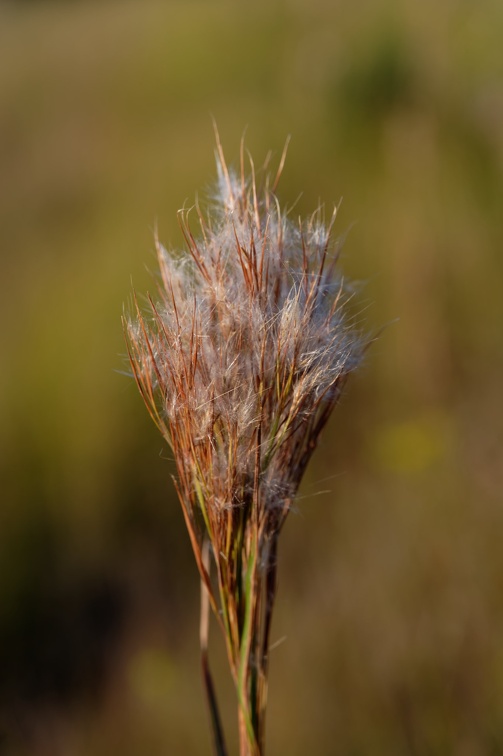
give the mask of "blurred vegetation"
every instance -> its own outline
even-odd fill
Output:
[[[372,328],[387,325],[333,419],[283,537],[275,637],[287,639],[273,652],[268,739],[271,753],[355,755],[494,754],[503,753],[503,485],[502,336],[503,5],[497,1],[432,3],[307,0],[243,3],[216,1],[41,2],[0,3],[0,341],[3,368],[0,372],[0,753],[10,755],[204,754],[210,747],[198,666],[197,634],[198,580],[173,489],[169,457],[125,369],[120,317],[133,283],[140,293],[151,287],[152,230],[157,220],[165,244],[182,247],[175,211],[198,190],[210,191],[214,172],[211,114],[216,118],[228,160],[236,161],[242,132],[257,164],[271,147],[278,157],[288,133],[294,137],[278,194],[301,214],[344,197],[337,228],[346,239],[342,261],[347,276],[363,282],[364,318]],[[225,678],[219,689],[231,728],[234,714],[233,689]],[[226,666],[218,643],[213,655],[218,680]]]

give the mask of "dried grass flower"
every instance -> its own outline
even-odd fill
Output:
[[[278,538],[320,434],[340,396],[347,376],[359,365],[366,342],[349,317],[345,307],[349,294],[337,266],[337,248],[332,237],[335,210],[327,225],[320,209],[305,222],[295,222],[282,211],[275,192],[285,159],[286,148],[273,181],[266,172],[259,188],[251,158],[248,176],[242,143],[240,172],[228,169],[217,133],[218,185],[212,201],[204,213],[197,202],[192,211],[180,210],[179,219],[188,252],[171,254],[156,240],[161,278],[156,297],[149,297],[149,314],[143,314],[135,299],[135,315],[124,320],[129,356],[137,384],[149,411],[172,450],[177,470],[176,485],[202,583],[201,640],[203,670],[210,707],[216,753],[226,752],[207,655],[209,606],[213,611],[224,635],[230,668],[237,691],[241,756],[263,755],[271,619],[276,591]],[[196,216],[199,231],[195,235],[190,215]],[[214,565],[216,580],[210,577],[210,565]]]

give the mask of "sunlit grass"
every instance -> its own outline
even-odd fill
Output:
[[[190,687],[166,702],[167,726],[152,711],[143,719],[135,712],[138,695],[148,705],[148,679],[127,671],[142,645],[189,661],[198,638],[178,643],[196,607],[183,594],[173,598],[169,575],[180,558],[191,581],[188,547],[173,502],[165,501],[165,463],[136,402],[133,387],[115,371],[124,367],[119,317],[130,282],[145,291],[154,222],[169,245],[182,243],[171,212],[213,177],[211,113],[217,119],[224,144],[237,145],[248,124],[247,143],[259,162],[291,132],[293,149],[282,180],[282,197],[303,215],[322,197],[329,203],[343,196],[338,229],[349,230],[342,261],[350,278],[367,278],[364,290],[375,323],[390,323],[338,413],[348,441],[329,429],[305,486],[306,495],[330,488],[334,493],[301,500],[286,529],[275,640],[288,635],[274,654],[270,715],[271,754],[288,748],[325,753],[337,742],[338,753],[474,752],[500,750],[502,667],[498,646],[503,624],[499,606],[501,461],[503,348],[500,324],[503,320],[500,202],[502,183],[500,5],[489,0],[471,8],[456,3],[411,5],[360,3],[356,6],[300,1],[286,4],[184,3],[20,3],[0,10],[0,261],[1,297],[0,446],[4,498],[0,558],[0,631],[3,639],[29,637],[29,628],[44,625],[28,597],[43,594],[43,566],[53,559],[50,575],[73,575],[75,592],[91,570],[120,577],[133,597],[102,700],[89,714],[58,713],[76,752],[137,754],[151,729],[151,754],[177,748],[204,753],[207,744],[184,714],[194,695]],[[26,680],[26,646],[9,647],[18,661],[18,676],[3,677],[2,694],[11,700],[15,679]],[[165,649],[151,625],[166,594],[174,601],[163,617]],[[295,604],[297,592],[314,607],[299,619]],[[37,754],[47,733],[41,735],[27,750]],[[206,727],[202,705],[192,720]]]

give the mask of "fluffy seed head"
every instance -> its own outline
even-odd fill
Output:
[[[187,515],[192,519],[200,509],[210,535],[223,526],[228,510],[251,508],[263,534],[271,524],[280,529],[321,431],[339,397],[346,377],[360,363],[364,342],[345,314],[347,290],[337,268],[332,235],[335,212],[327,226],[320,209],[304,222],[294,222],[280,209],[275,190],[280,171],[271,186],[267,176],[259,190],[251,161],[250,176],[245,175],[243,155],[239,174],[228,169],[217,139],[218,182],[215,197],[205,214],[198,206],[178,214],[188,253],[171,254],[157,241],[157,248],[161,278],[157,296],[150,299],[150,314],[143,315],[137,305],[135,316],[125,323],[129,352],[134,374],[146,404],[173,451],[178,473],[178,489]]]

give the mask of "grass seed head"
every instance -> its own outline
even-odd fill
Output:
[[[218,184],[212,203],[204,214],[197,203],[192,212],[180,211],[179,218],[187,249],[186,255],[170,254],[157,242],[160,276],[157,298],[149,298],[150,311],[144,315],[137,304],[135,316],[125,323],[129,354],[137,384],[150,413],[172,448],[178,474],[175,482],[202,582],[200,638],[204,676],[218,753],[225,753],[207,657],[209,605],[222,629],[238,697],[241,754],[260,756],[263,752],[270,628],[276,588],[277,539],[319,436],[341,394],[346,377],[359,364],[365,344],[346,313],[347,290],[339,274],[332,239],[333,220],[326,226],[321,209],[305,222],[294,222],[282,211],[274,192],[285,158],[272,185],[266,175],[263,188],[257,185],[252,161],[246,176],[242,150],[239,175],[228,169],[217,137]],[[210,580],[210,546],[216,568],[218,593]]]
[[[203,506],[211,519],[229,508],[254,506],[259,520],[275,509],[283,513],[275,525],[280,526],[322,429],[338,399],[346,377],[360,363],[364,342],[344,311],[348,293],[337,268],[332,237],[332,222],[325,224],[320,209],[306,222],[295,222],[283,212],[266,178],[263,188],[258,188],[252,165],[250,175],[233,173],[226,165],[220,148],[217,154],[218,181],[215,195],[206,214],[197,206],[190,211],[180,211],[179,219],[187,247],[186,255],[168,253],[160,243],[156,243],[161,276],[157,298],[150,298],[150,314],[142,314],[139,308],[126,325],[130,356],[137,382],[150,411],[174,451],[183,503],[189,513]]]

